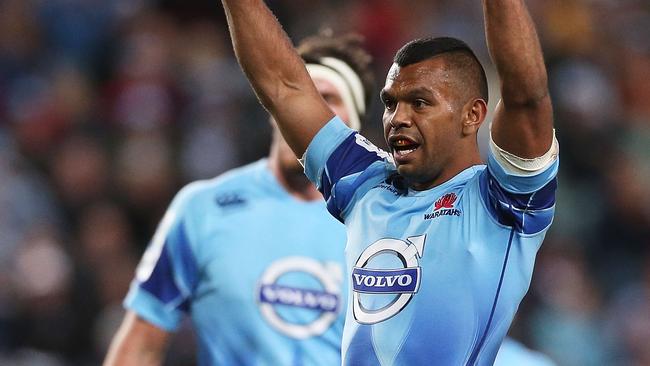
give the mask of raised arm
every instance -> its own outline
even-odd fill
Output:
[[[302,155],[317,132],[334,115],[316,89],[300,57],[275,17],[262,0],[222,0],[226,14],[235,53],[240,64],[261,102],[276,120],[285,139],[298,157]]]
[[[492,126],[492,136],[496,144],[503,149],[522,158],[533,158],[541,156],[548,151],[551,145],[553,133],[552,109],[547,82],[547,75],[540,44],[535,29],[534,24],[527,10],[524,0],[483,0],[486,34],[489,52],[497,68],[501,83],[501,92],[502,98],[497,107]]]

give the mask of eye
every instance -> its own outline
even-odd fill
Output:
[[[428,104],[425,100],[421,99],[415,99],[413,102],[413,104],[414,108],[419,109],[426,107]]]
[[[382,102],[384,105],[385,109],[390,111],[394,110],[395,106],[395,102],[393,99],[389,98],[382,98]]]

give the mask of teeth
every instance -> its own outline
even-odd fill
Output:
[[[396,141],[395,145],[398,146],[403,146],[407,144],[405,139],[400,139]]]
[[[396,150],[397,154],[401,156],[404,156],[416,150],[414,149],[409,149],[405,150]]]

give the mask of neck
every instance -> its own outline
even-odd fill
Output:
[[[423,182],[409,182],[409,186],[414,190],[421,191],[436,187],[448,181],[466,169],[474,166],[483,164],[483,162],[478,151],[477,147],[470,155],[469,153],[467,158],[456,162],[451,162],[446,165],[445,169],[441,170],[438,175],[431,180]]]
[[[269,158],[269,166],[273,175],[274,175],[280,184],[287,192],[298,200],[309,201],[322,200],[323,198],[321,194],[305,175],[301,170],[292,169],[284,167],[280,164],[280,160],[272,153]]]

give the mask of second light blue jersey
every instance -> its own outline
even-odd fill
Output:
[[[521,300],[529,287],[535,257],[553,217],[556,185],[557,160],[547,169],[533,176],[510,175],[491,155],[488,164],[468,168],[445,183],[425,191],[412,191],[404,184],[389,156],[346,126],[336,117],[320,130],[306,152],[305,168],[308,175],[324,194],[330,213],[346,224],[348,231],[346,253],[350,287],[343,343],[343,364],[351,365],[491,365]]]
[[[305,202],[295,199],[282,188],[270,171],[265,159],[212,180],[193,183],[183,189],[172,202],[143,258],[125,303],[127,307],[152,324],[169,331],[176,329],[185,313],[190,315],[199,341],[199,362],[203,365],[339,365],[345,297],[342,293],[345,232],[344,227],[327,213],[324,201]]]
[[[494,366],[556,366],[556,364],[547,356],[539,352],[527,348],[522,344],[512,338],[506,337],[503,342],[497,354]]]

